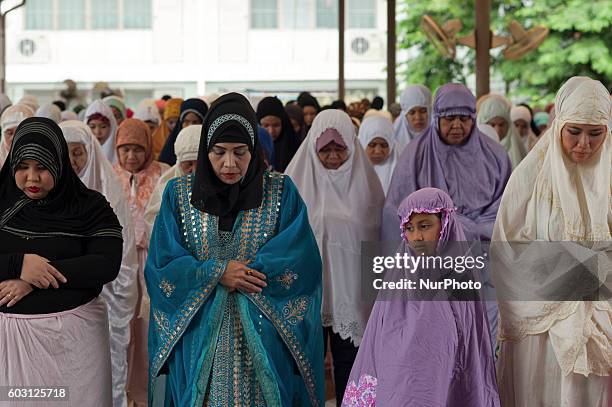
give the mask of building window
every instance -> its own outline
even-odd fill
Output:
[[[115,29],[152,29],[152,0],[28,0],[26,3],[25,24],[27,30],[52,30]]]
[[[348,0],[348,28],[376,28],[376,0]]]
[[[251,0],[251,28],[256,29],[338,29],[338,0]],[[376,28],[376,10],[377,0],[346,0],[345,4],[347,8],[347,28]]]
[[[96,0],[91,3],[91,29],[117,29],[119,25],[119,15],[118,0]]]
[[[338,0],[317,0],[316,21],[316,28],[338,28]]]
[[[256,29],[273,29],[278,27],[278,13],[277,0],[251,0],[251,28]]]
[[[26,29],[35,30],[49,30],[54,29],[53,0],[28,0],[26,4]]]
[[[282,0],[282,28],[291,29],[311,29],[314,24],[314,10],[312,6],[312,2],[307,0]]]
[[[81,30],[85,29],[85,0],[59,0],[58,5],[58,28],[61,30]]]
[[[151,28],[152,24],[151,22],[152,18],[151,0],[123,0],[124,4],[124,28],[137,29],[144,29]]]

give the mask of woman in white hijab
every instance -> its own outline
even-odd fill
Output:
[[[492,269],[499,301],[500,316],[498,378],[501,400],[503,406],[537,406],[600,407],[609,406],[612,401],[609,387],[612,373],[612,307],[608,296],[612,280],[611,240],[612,212],[611,190],[612,146],[610,127],[612,116],[612,101],[606,88],[599,82],[586,77],[572,77],[558,91],[555,102],[556,118],[529,155],[511,176],[503,196],[493,234]],[[608,293],[604,298],[592,294],[598,290]]]
[[[59,107],[54,104],[45,104],[38,108],[34,116],[40,117],[44,117],[50,119],[59,124],[62,120],[61,113],[62,113]]]
[[[116,279],[105,285],[101,294],[107,303],[110,329],[113,390],[113,407],[127,406],[126,386],[127,380],[127,351],[130,340],[130,322],[134,315],[137,297],[137,288],[136,283],[138,264],[134,232],[131,222],[129,208],[120,183],[110,163],[104,154],[100,145],[87,125],[80,121],[63,121],[60,126],[68,145],[69,153],[72,166],[81,180],[87,187],[103,194],[109,202],[116,214],[122,227],[123,241],[123,249],[121,269]]]
[[[410,85],[405,88],[400,97],[400,103],[402,111],[394,123],[396,146],[399,155],[408,143],[416,138],[428,127],[431,117],[432,95],[430,90],[425,85]]]
[[[159,110],[154,99],[144,99],[138,106],[135,111],[133,118],[138,119],[144,122],[149,128],[152,135],[163,120],[159,112]]]
[[[334,363],[334,372],[337,401],[341,401],[367,322],[373,302],[362,297],[361,284],[361,241],[378,241],[384,194],[380,181],[355,135],[355,129],[349,116],[341,110],[329,109],[317,115],[306,137],[284,173],[293,180],[306,204],[310,223],[317,241],[323,264],[323,293],[322,318],[326,342],[329,336]]]
[[[511,104],[507,99],[500,95],[491,94],[482,99],[479,108],[477,116],[477,124],[487,124],[493,127],[496,131],[499,137],[500,143],[508,153],[514,170],[526,155],[526,149],[517,132],[510,117]]]
[[[17,104],[9,107],[4,111],[0,117],[0,126],[2,133],[0,140],[0,169],[8,157],[8,156],[15,131],[18,125],[27,118],[34,116],[34,112],[26,105]]]
[[[181,130],[178,135],[174,145],[177,158],[177,163],[163,174],[161,176],[156,187],[151,196],[144,215],[145,221],[147,225],[147,235],[150,236],[154,223],[161,206],[162,196],[166,185],[171,179],[195,172],[194,171],[197,161],[202,125],[192,125]]]
[[[511,120],[521,139],[527,150],[530,151],[538,140],[538,137],[534,133],[531,127],[532,116],[531,113],[527,107],[522,105],[518,105],[513,107],[512,108],[510,114]]]
[[[117,123],[111,108],[101,100],[95,100],[86,110],[84,118],[84,122],[88,125],[101,145],[104,155],[113,165],[117,163],[116,141]]]
[[[397,150],[395,146],[394,131],[391,121],[387,118],[375,115],[366,118],[361,125],[359,132],[359,140],[363,148],[379,178],[385,194],[386,194],[390,184],[392,175],[398,160]]]

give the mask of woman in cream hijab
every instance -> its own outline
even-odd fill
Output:
[[[609,291],[612,278],[612,263],[610,258],[612,213],[611,198],[612,143],[610,129],[612,114],[612,101],[606,88],[599,82],[586,77],[573,77],[565,83],[557,93],[555,104],[556,116],[552,124],[518,169],[511,176],[502,199],[493,234],[492,269],[499,301],[500,316],[498,378],[501,400],[503,406],[538,406],[601,407],[610,405],[610,383],[612,371],[612,308],[608,297],[593,296],[597,290]]]
[[[374,300],[370,301],[363,298],[361,288],[361,241],[378,241],[382,209],[384,202],[384,193],[378,178],[355,135],[355,128],[348,115],[341,110],[329,109],[318,114],[313,122],[309,132],[285,172],[294,182],[307,207],[309,221],[316,238],[323,265],[323,290],[322,319],[326,341],[329,336],[334,363],[334,372],[337,402],[341,401]]]
[[[502,96],[492,94],[483,99],[480,104],[477,116],[477,121],[478,125],[487,124],[493,127],[496,131],[499,137],[500,143],[509,154],[513,169],[517,166],[526,155],[526,151],[525,147],[511,120],[510,112],[511,108],[510,102]]]
[[[202,125],[192,125],[181,130],[178,135],[174,145],[177,158],[177,163],[163,174],[161,176],[156,187],[151,196],[144,215],[148,236],[150,236],[154,223],[161,206],[162,196],[167,183],[172,179],[195,172],[195,166],[197,161]]]
[[[128,205],[121,184],[110,163],[104,154],[100,145],[87,125],[77,120],[71,120],[60,123],[60,127],[67,142],[71,164],[73,169],[86,186],[103,194],[109,202],[122,226],[123,242],[123,248],[121,268],[116,279],[105,285],[101,295],[106,301],[108,309],[110,332],[113,391],[113,406],[127,406],[126,386],[127,382],[127,351],[130,340],[130,323],[135,311],[137,296],[137,287],[136,282],[138,266],[138,260],[136,250],[135,237]]]
[[[34,116],[34,112],[29,106],[18,104],[9,107],[3,112],[0,118],[0,126],[2,133],[0,140],[0,167],[3,165],[7,158],[10,151],[12,140],[17,126],[26,118]]]
[[[512,108],[510,114],[513,125],[517,131],[527,150],[530,151],[537,142],[538,138],[533,131],[531,126],[532,118],[530,110],[525,105],[517,105]]]

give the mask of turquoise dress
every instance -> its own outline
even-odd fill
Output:
[[[164,404],[170,406],[322,406],[324,402],[323,348],[320,316],[322,265],[316,241],[309,225],[306,207],[290,178],[281,174],[265,172],[264,176],[262,205],[258,208],[239,212],[231,233],[218,231],[218,217],[201,212],[190,204],[193,176],[189,175],[171,180],[165,189],[160,211],[153,230],[145,272],[146,283],[151,302],[151,319],[149,335],[150,402],[159,405],[159,400],[154,400],[156,377],[161,373],[167,374]],[[267,284],[262,293],[251,294],[239,291],[231,292],[218,282],[229,260],[240,261],[267,275]]]

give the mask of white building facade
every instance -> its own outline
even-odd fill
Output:
[[[254,97],[275,94],[285,100],[294,99],[299,91],[308,90],[328,102],[337,97],[338,55],[337,0],[26,0],[26,5],[10,13],[6,19],[7,93],[14,101],[26,93],[35,94],[43,103],[56,99],[65,79],[75,80],[80,91],[87,92],[99,81],[107,82],[111,88],[121,89],[129,105],[134,106],[140,99],[168,94],[183,98],[230,91],[244,92]],[[346,0],[345,67],[347,101],[378,95],[385,96],[386,60],[386,0]]]

